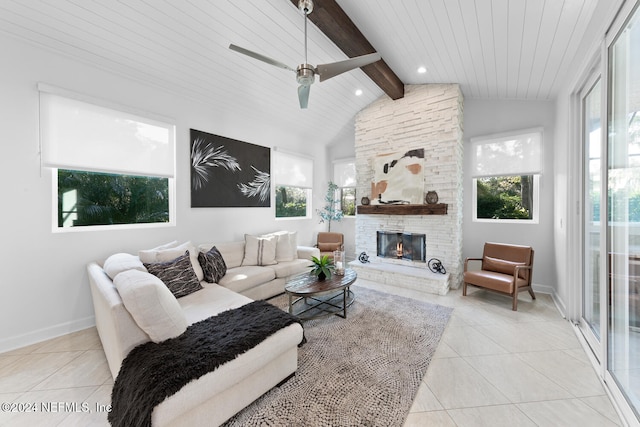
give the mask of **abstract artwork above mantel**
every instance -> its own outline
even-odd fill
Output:
[[[416,149],[408,151],[381,155],[373,157],[373,164],[374,174],[371,186],[371,194],[372,204],[422,204],[424,199],[424,149]]]
[[[256,145],[225,137],[191,129],[190,133],[191,145],[191,207],[270,207],[270,148]]]

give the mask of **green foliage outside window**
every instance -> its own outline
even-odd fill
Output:
[[[499,177],[477,178],[477,219],[533,219],[533,214],[532,210],[533,202],[533,176],[503,176]]]
[[[341,195],[340,199],[341,203],[341,209],[345,217],[346,216],[354,216],[356,213],[356,202],[355,204],[356,196],[356,191],[355,187],[344,187],[340,189]]]
[[[276,186],[276,218],[287,217],[306,217],[307,213],[307,196],[308,190],[294,187],[282,186]]]
[[[168,178],[145,177],[67,170],[60,169],[58,173],[58,227],[123,224],[156,223],[169,222],[169,199]]]

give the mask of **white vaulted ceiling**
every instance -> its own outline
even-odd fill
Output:
[[[257,125],[289,127],[294,138],[328,143],[351,131],[354,114],[385,93],[358,69],[312,86],[308,110],[299,110],[294,73],[268,65],[229,50],[230,43],[259,52],[295,68],[304,58],[303,16],[289,0],[0,0],[0,37],[15,37],[62,54],[212,105],[227,114],[244,115]],[[465,98],[546,100],[555,98],[598,0],[337,0],[340,5],[404,84],[441,83],[459,83]],[[346,59],[345,55],[310,22],[309,29],[309,62],[314,65]],[[418,66],[427,67],[427,74],[416,73]],[[354,95],[355,89],[364,90],[360,97]]]

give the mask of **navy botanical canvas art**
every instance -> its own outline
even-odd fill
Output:
[[[265,147],[192,129],[190,133],[191,145],[191,207],[270,207],[270,149]]]

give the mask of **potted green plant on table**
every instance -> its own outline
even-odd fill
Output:
[[[319,257],[312,256],[311,260],[313,264],[309,267],[313,267],[311,271],[310,270],[310,275],[313,275],[317,276],[319,281],[324,281],[327,277],[331,277],[331,268],[333,268],[333,260],[327,255],[326,255]]]

